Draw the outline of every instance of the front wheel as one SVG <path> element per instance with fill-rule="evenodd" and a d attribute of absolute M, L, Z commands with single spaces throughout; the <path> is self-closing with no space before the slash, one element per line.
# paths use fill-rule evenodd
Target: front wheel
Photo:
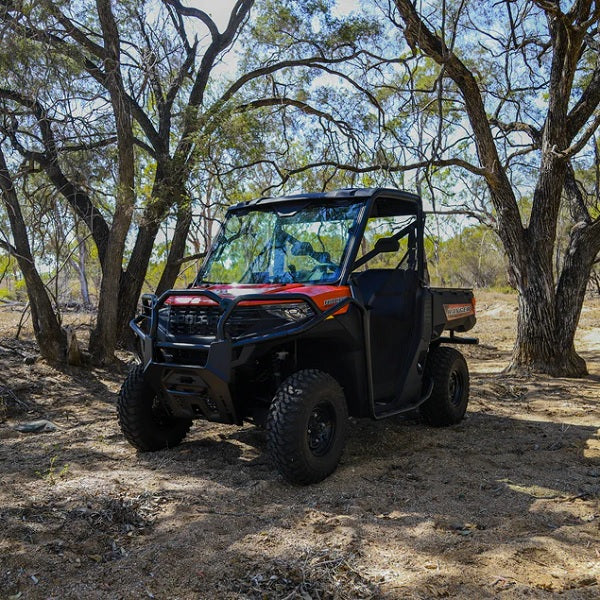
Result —
<path fill-rule="evenodd" d="M 267 420 L 267 438 L 269 450 L 279 471 L 289 482 L 297 484 L 309 484 L 318 482 L 324 479 L 336 469 L 344 447 L 347 429 L 348 413 L 344 393 L 340 385 L 331 375 L 318 370 L 310 369 L 299 371 L 292 375 L 282 383 L 271 404 Z"/>
<path fill-rule="evenodd" d="M 152 388 L 144 379 L 143 366 L 137 365 L 130 372 L 121 389 L 117 402 L 118 421 L 123 434 L 130 444 L 141 451 L 154 451 L 176 446 L 184 439 L 192 424 L 191 419 L 175 419 L 167 413 Z"/>
<path fill-rule="evenodd" d="M 454 348 L 442 346 L 432 349 L 427 359 L 426 382 L 433 382 L 433 390 L 429 399 L 421 405 L 420 410 L 422 415 L 429 424 L 435 426 L 446 426 L 458 423 L 463 419 L 467 407 L 469 395 L 469 374 L 466 362 L 462 354 Z"/>

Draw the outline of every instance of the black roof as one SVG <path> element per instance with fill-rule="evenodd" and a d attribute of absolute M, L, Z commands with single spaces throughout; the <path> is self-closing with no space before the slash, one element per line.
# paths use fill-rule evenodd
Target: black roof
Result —
<path fill-rule="evenodd" d="M 394 200 L 402 200 L 414 204 L 421 205 L 421 200 L 418 195 L 402 190 L 391 188 L 345 188 L 328 192 L 316 193 L 304 193 L 278 197 L 267 197 L 239 203 L 233 206 L 228 210 L 235 210 L 247 208 L 259 207 L 282 203 L 291 203 L 300 201 L 309 202 L 320 202 L 330 200 L 340 200 L 367 199 L 374 197 L 388 198 Z"/>

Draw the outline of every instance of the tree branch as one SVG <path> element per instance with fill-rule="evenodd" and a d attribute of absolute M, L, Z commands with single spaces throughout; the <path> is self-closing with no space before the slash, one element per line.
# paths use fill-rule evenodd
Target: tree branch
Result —
<path fill-rule="evenodd" d="M 199 9 L 185 6 L 178 0 L 161 0 L 166 4 L 172 7 L 181 15 L 195 18 L 201 21 L 208 29 L 213 40 L 217 40 L 221 36 L 216 25 L 209 15 L 205 12 Z"/>
<path fill-rule="evenodd" d="M 513 256 L 523 255 L 524 238 L 520 215 L 514 192 L 506 173 L 502 168 L 479 87 L 473 74 L 444 41 L 427 27 L 417 12 L 411 0 L 395 0 L 395 4 L 404 23 L 404 36 L 415 53 L 419 49 L 445 69 L 445 73 L 451 78 L 460 90 L 474 136 L 480 163 L 484 168 L 483 173 L 491 193 L 491 198 L 498 215 L 498 232 L 505 246 Z"/>
<path fill-rule="evenodd" d="M 262 191 L 263 195 L 267 193 L 271 190 L 282 186 L 293 176 L 312 169 L 321 168 L 333 168 L 353 173 L 359 174 L 372 173 L 378 171 L 382 171 L 388 173 L 397 173 L 406 172 L 431 167 L 437 167 L 441 168 L 451 166 L 455 166 L 460 167 L 481 176 L 485 174 L 484 169 L 475 166 L 461 159 L 455 158 L 454 159 L 428 160 L 415 163 L 399 165 L 379 164 L 372 164 L 368 166 L 360 166 L 341 163 L 329 160 L 320 161 L 295 168 L 286 170 L 281 170 L 278 166 L 276 169 L 281 178 L 281 182 L 269 186 Z M 268 163 L 273 165 L 273 161 L 262 161 Z"/>
<path fill-rule="evenodd" d="M 69 180 L 59 165 L 58 153 L 50 120 L 45 109 L 38 100 L 29 97 L 13 90 L 0 88 L 0 97 L 10 100 L 28 109 L 35 117 L 41 132 L 45 152 L 38 152 L 24 149 L 19 143 L 15 135 L 9 133 L 13 146 L 25 157 L 34 160 L 39 163 L 55 186 L 58 192 L 62 194 L 86 225 L 91 233 L 98 250 L 99 259 L 102 265 L 108 248 L 109 227 L 100 211 L 95 207 L 87 193 L 81 188 Z"/>
<path fill-rule="evenodd" d="M 189 262 L 205 258 L 207 254 L 207 252 L 202 252 L 186 256 L 180 259 L 175 263 L 179 265 Z"/>
<path fill-rule="evenodd" d="M 505 123 L 495 118 L 489 120 L 490 125 L 497 128 L 504 133 L 508 134 L 516 132 L 523 132 L 527 134 L 537 147 L 540 147 L 541 143 L 541 132 L 530 124 L 522 122 L 515 122 Z"/>
<path fill-rule="evenodd" d="M 575 173 L 570 161 L 567 166 L 567 170 L 564 184 L 565 194 L 569 203 L 570 212 L 573 219 L 576 224 L 583 222 L 589 225 L 592 223 L 592 218 L 585 204 L 584 198 L 575 176 Z"/>
<path fill-rule="evenodd" d="M 6 240 L 0 238 L 0 247 L 4 250 L 10 255 L 14 257 L 18 256 L 17 255 L 17 251 L 15 247 L 11 245 L 8 241 L 4 241 Z M 5 235 L 4 232 L 3 235 Z"/>
<path fill-rule="evenodd" d="M 4 20 L 9 24 L 14 31 L 18 32 L 26 38 L 36 42 L 45 42 L 64 56 L 77 62 L 96 81 L 107 90 L 107 76 L 103 69 L 89 57 L 85 55 L 77 45 L 68 42 L 56 35 L 43 30 L 36 29 L 22 24 L 16 19 L 8 14 L 8 10 L 16 10 L 9 0 L 0 0 L 0 6 L 6 11 L 3 15 Z M 155 151 L 157 158 L 164 157 L 168 152 L 168 148 L 154 126 L 151 120 L 139 104 L 129 93 L 125 97 L 130 106 L 131 113 L 142 129 Z"/>
<path fill-rule="evenodd" d="M 49 11 L 65 29 L 65 33 L 88 51 L 102 60 L 107 56 L 104 47 L 94 42 L 80 29 L 62 12 L 57 8 L 56 3 L 46 0 L 42 0 L 45 9 Z"/>
<path fill-rule="evenodd" d="M 600 52 L 598 51 L 598 56 L 595 68 L 588 84 L 568 115 L 567 124 L 568 141 L 571 142 L 589 119 L 600 104 Z"/>
<path fill-rule="evenodd" d="M 197 130 L 197 111 L 189 109 L 196 109 L 202 104 L 206 87 L 217 57 L 221 52 L 230 46 L 241 24 L 247 16 L 255 0 L 238 0 L 233 8 L 227 28 L 223 33 L 213 37 L 212 41 L 204 54 L 187 102 L 188 110 L 186 116 L 180 141 L 175 152 L 176 156 L 185 157 L 186 161 L 193 144 L 189 136 Z"/>
<path fill-rule="evenodd" d="M 582 150 L 589 141 L 600 126 L 600 112 L 598 112 L 593 120 L 581 135 L 578 141 L 563 150 L 555 150 L 558 156 L 565 158 L 570 158 Z"/>
<path fill-rule="evenodd" d="M 264 98 L 246 103 L 238 106 L 234 112 L 242 113 L 251 110 L 263 107 L 282 106 L 291 106 L 297 108 L 302 112 L 319 117 L 336 125 L 347 132 L 351 132 L 351 126 L 343 120 L 337 119 L 332 115 L 316 108 L 304 102 L 289 98 Z"/>

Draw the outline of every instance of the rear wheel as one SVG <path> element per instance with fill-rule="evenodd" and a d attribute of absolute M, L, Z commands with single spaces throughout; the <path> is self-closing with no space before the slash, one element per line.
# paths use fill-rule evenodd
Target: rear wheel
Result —
<path fill-rule="evenodd" d="M 279 471 L 287 481 L 298 484 L 310 484 L 323 480 L 335 470 L 342 454 L 346 436 L 348 415 L 346 401 L 342 388 L 332 376 L 318 370 L 311 369 L 297 372 L 284 381 L 275 396 L 270 407 L 267 422 L 267 436 L 269 450 Z"/>
<path fill-rule="evenodd" d="M 461 421 L 466 411 L 469 394 L 469 374 L 466 362 L 462 354 L 454 348 L 441 346 L 430 351 L 427 361 L 427 372 L 426 381 L 433 382 L 433 390 L 431 396 L 420 408 L 421 414 L 430 425 L 437 426 L 445 426 L 455 424 Z"/>
<path fill-rule="evenodd" d="M 145 382 L 142 365 L 138 365 L 131 370 L 121 389 L 117 402 L 118 421 L 123 434 L 131 445 L 141 451 L 154 451 L 176 446 L 184 439 L 192 424 L 191 419 L 176 419 L 168 415 L 151 386 Z"/>

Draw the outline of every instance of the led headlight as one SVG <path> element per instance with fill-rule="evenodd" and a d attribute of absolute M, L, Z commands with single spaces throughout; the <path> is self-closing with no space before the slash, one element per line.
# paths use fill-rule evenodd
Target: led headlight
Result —
<path fill-rule="evenodd" d="M 297 303 L 292 303 L 265 307 L 265 310 L 272 315 L 291 322 L 296 322 L 301 321 L 312 316 L 314 313 L 313 309 L 305 302 L 301 302 Z"/>

